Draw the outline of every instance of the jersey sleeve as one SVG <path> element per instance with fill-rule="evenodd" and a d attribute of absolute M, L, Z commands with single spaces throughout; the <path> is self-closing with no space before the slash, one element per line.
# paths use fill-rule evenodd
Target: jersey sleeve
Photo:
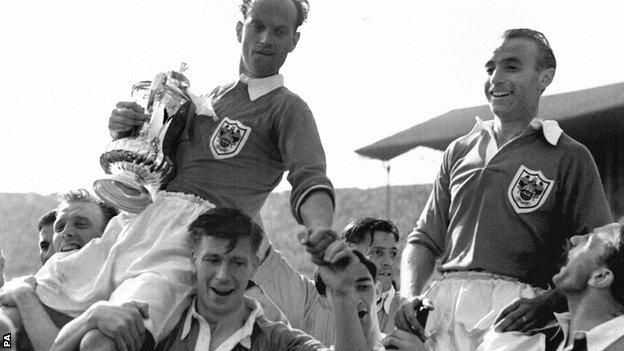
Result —
<path fill-rule="evenodd" d="M 292 214 L 299 224 L 301 224 L 300 208 L 307 196 L 316 191 L 323 191 L 327 193 L 335 205 L 334 191 L 332 183 L 326 175 L 326 166 L 325 155 L 312 113 L 305 102 L 298 98 L 292 98 L 287 100 L 282 105 L 281 117 L 278 123 L 278 146 L 284 162 L 289 173 L 287 178 L 292 187 L 290 201 Z"/>
<path fill-rule="evenodd" d="M 606 198 L 597 167 L 593 158 L 587 148 L 579 144 L 579 151 L 568 158 L 568 166 L 565 170 L 564 182 L 561 184 L 563 196 L 561 202 L 564 207 L 565 215 L 571 225 L 568 232 L 570 236 L 588 233 L 595 228 L 613 222 L 613 217 Z"/>
<path fill-rule="evenodd" d="M 305 329 L 305 311 L 311 310 L 319 295 L 314 286 L 313 282 L 302 275 L 286 262 L 284 258 L 271 246 L 266 257 L 257 269 L 253 278 L 262 288 L 268 296 L 282 312 L 288 320 L 291 325 L 296 328 Z"/>
<path fill-rule="evenodd" d="M 436 257 L 440 257 L 444 252 L 447 231 L 449 223 L 449 210 L 451 199 L 449 186 L 450 182 L 450 172 L 453 143 L 448 147 L 443 156 L 442 164 L 433 185 L 432 191 L 417 223 L 416 227 L 408 237 L 407 242 L 413 244 L 419 244 L 429 249 Z"/>

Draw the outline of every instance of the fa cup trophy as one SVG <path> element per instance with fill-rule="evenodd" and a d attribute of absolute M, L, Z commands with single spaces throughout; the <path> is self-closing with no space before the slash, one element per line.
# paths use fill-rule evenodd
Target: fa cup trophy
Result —
<path fill-rule="evenodd" d="M 122 210 L 133 213 L 139 213 L 152 202 L 156 193 L 164 183 L 170 180 L 174 173 L 174 167 L 172 161 L 164 154 L 162 145 L 164 137 L 171 119 L 185 103 L 191 100 L 187 92 L 189 81 L 182 73 L 173 71 L 157 74 L 153 81 L 143 81 L 134 85 L 132 89 L 132 96 L 135 101 L 143 106 L 149 117 L 140 128 L 137 135 L 122 138 L 112 141 L 100 158 L 100 164 L 108 176 L 94 182 L 94 191 L 101 199 Z M 180 71 L 184 71 L 186 65 L 182 64 Z"/>

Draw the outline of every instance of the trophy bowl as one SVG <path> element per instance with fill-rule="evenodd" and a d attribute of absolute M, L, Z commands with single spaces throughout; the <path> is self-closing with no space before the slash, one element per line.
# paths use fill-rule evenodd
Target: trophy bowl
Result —
<path fill-rule="evenodd" d="M 163 152 L 162 143 L 169 124 L 170 120 L 189 99 L 184 90 L 189 87 L 188 79 L 178 72 L 171 71 L 164 73 L 159 73 L 153 81 L 143 81 L 134 85 L 132 89 L 132 96 L 138 104 L 143 105 L 149 116 L 135 135 L 118 139 L 111 142 L 100 158 L 100 163 L 107 176 L 94 182 L 94 191 L 100 198 L 113 206 L 130 213 L 138 213 L 154 201 L 155 195 L 163 184 L 167 183 L 174 175 L 174 167 L 172 162 Z"/>

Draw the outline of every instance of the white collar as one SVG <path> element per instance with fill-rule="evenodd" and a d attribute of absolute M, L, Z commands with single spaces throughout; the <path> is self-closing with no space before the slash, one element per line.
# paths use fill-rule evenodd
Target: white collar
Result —
<path fill-rule="evenodd" d="M 587 350 L 603 350 L 624 336 L 624 315 L 621 315 L 597 326 L 586 332 Z M 564 340 L 559 350 L 568 350 L 565 348 L 565 343 L 568 339 L 571 317 L 570 312 L 554 314 L 564 334 Z"/>
<path fill-rule="evenodd" d="M 254 324 L 258 317 L 262 316 L 263 312 L 262 308 L 257 301 L 249 297 L 245 297 L 244 303 L 247 308 L 252 309 L 243 327 L 236 331 L 214 351 L 228 351 L 233 349 L 239 343 L 247 349 L 251 349 L 251 336 Z M 190 332 L 193 318 L 197 320 L 200 326 L 200 330 L 195 348 L 197 350 L 206 348 L 210 343 L 210 329 L 207 322 L 197 311 L 195 307 L 196 303 L 196 298 L 194 298 L 186 316 L 181 335 L 181 340 L 184 340 Z M 203 340 L 200 345 L 199 340 Z"/>
<path fill-rule="evenodd" d="M 246 74 L 241 74 L 239 78 L 240 82 L 247 84 L 248 93 L 251 101 L 254 101 L 259 98 L 280 87 L 284 86 L 284 79 L 282 75 L 278 74 L 266 77 L 260 78 L 249 78 Z"/>
<path fill-rule="evenodd" d="M 383 308 L 383 311 L 388 315 L 390 314 L 390 310 L 396 291 L 392 285 L 388 291 L 382 292 L 380 300 L 381 300 L 381 302 L 377 304 L 377 309 L 380 310 Z"/>
<path fill-rule="evenodd" d="M 556 146 L 561 135 L 563 131 L 559 126 L 557 122 L 553 120 L 545 120 L 538 118 L 534 118 L 529 124 L 532 128 L 537 130 L 541 130 L 545 138 L 551 145 Z M 493 130 L 494 120 L 489 120 L 485 121 L 481 120 L 478 116 L 475 116 L 476 122 L 475 128 L 473 128 L 473 131 L 480 130 L 486 130 L 493 137 Z"/>

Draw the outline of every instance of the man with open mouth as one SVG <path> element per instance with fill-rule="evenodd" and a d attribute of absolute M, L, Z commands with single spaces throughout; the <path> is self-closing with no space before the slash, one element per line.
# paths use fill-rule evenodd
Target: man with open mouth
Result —
<path fill-rule="evenodd" d="M 552 277 L 556 288 L 566 299 L 570 312 L 556 314 L 559 336 L 554 339 L 562 340 L 557 350 L 598 350 L 615 351 L 624 349 L 624 225 L 620 223 L 612 223 L 595 229 L 589 234 L 573 236 L 570 240 L 571 246 L 567 253 L 567 263 Z M 526 345 L 513 338 L 498 338 L 492 333 L 487 333 L 482 350 L 527 350 Z M 516 320 L 521 319 L 520 314 L 511 312 L 511 319 Z M 546 349 L 546 345 L 541 345 Z"/>
<path fill-rule="evenodd" d="M 320 294 L 313 281 L 299 273 L 281 257 L 278 251 L 271 246 L 268 251 L 266 258 L 262 261 L 255 274 L 254 279 L 260 282 L 267 295 L 283 313 L 293 327 L 305 331 L 326 344 L 332 343 L 335 337 L 335 322 L 332 311 L 325 296 Z M 360 309 L 361 314 L 376 315 L 378 328 L 382 333 L 390 333 L 394 328 L 394 316 L 402 300 L 400 296 L 395 290 L 394 281 L 398 275 L 398 241 L 399 237 L 397 228 L 389 221 L 367 217 L 357 220 L 346 226 L 340 235 L 343 243 L 361 253 L 376 266 L 376 288 L 375 309 Z"/>
<path fill-rule="evenodd" d="M 257 251 L 263 238 L 262 229 L 240 210 L 225 208 L 216 208 L 201 214 L 189 227 L 192 244 L 192 262 L 196 278 L 196 294 L 192 302 L 169 336 L 157 346 L 157 350 L 221 350 L 298 351 L 329 350 L 318 341 L 299 330 L 293 329 L 281 322 L 271 322 L 262 316 L 262 308 L 255 299 L 244 296 L 246 287 L 258 265 Z M 367 320 L 368 309 L 373 302 L 373 275 L 353 256 L 342 247 L 334 247 L 331 251 L 324 255 L 329 264 L 320 270 L 327 282 L 326 289 L 334 299 L 333 309 L 338 322 L 334 350 L 366 350 L 366 342 L 360 321 Z M 360 297 L 365 295 L 370 303 L 359 304 Z M 350 262 L 346 266 L 338 264 L 346 259 Z"/>
<path fill-rule="evenodd" d="M 377 316 L 381 332 L 388 334 L 395 329 L 394 319 L 397 311 L 403 300 L 398 291 L 397 286 L 399 267 L 399 233 L 397 228 L 391 221 L 369 217 L 365 217 L 356 220 L 346 226 L 341 235 L 344 241 L 351 247 L 363 253 L 365 257 L 374 263 L 377 268 L 377 280 L 381 286 L 381 293 L 377 300 Z"/>
<path fill-rule="evenodd" d="M 40 221 L 40 231 L 44 230 L 46 226 L 50 226 L 53 232 L 51 236 L 41 234 L 42 244 L 40 253 L 43 264 L 53 254 L 64 256 L 68 256 L 82 248 L 94 239 L 101 237 L 104 230 L 111 218 L 118 214 L 117 210 L 89 194 L 86 190 L 80 189 L 59 195 L 59 202 L 56 209 L 46 214 Z M 8 283 L 0 294 L 0 302 L 3 306 L 2 311 L 12 320 L 11 325 L 4 325 L 5 322 L 0 322 L 0 330 L 11 330 L 16 334 L 18 348 L 24 348 L 33 347 L 37 350 L 46 350 L 50 348 L 61 327 L 68 323 L 72 318 L 43 305 L 35 293 L 36 281 L 33 277 L 20 277 Z M 14 318 L 16 313 L 18 313 L 21 318 Z M 73 267 L 78 270 L 84 267 Z"/>

